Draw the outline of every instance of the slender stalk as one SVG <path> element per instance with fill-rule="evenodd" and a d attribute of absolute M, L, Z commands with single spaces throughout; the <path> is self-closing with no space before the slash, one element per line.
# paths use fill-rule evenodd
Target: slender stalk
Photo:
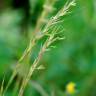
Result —
<path fill-rule="evenodd" d="M 18 61 L 12 75 L 10 78 L 8 83 L 4 91 L 4 94 L 6 92 L 8 88 L 11 84 L 14 78 L 17 74 L 17 73 L 18 68 L 20 68 L 21 64 L 22 61 L 27 58 L 29 61 L 30 59 L 30 55 L 34 46 L 36 45 L 36 42 L 37 40 L 42 38 L 43 36 L 43 35 L 38 37 L 37 34 L 37 33 L 41 32 L 39 31 L 43 22 L 41 21 L 45 20 L 45 17 L 49 14 L 50 10 L 48 10 L 48 9 L 44 7 L 43 11 L 42 11 L 41 15 L 37 21 L 36 27 L 32 35 L 32 40 L 31 38 L 30 42 L 28 46 L 21 57 Z M 43 5 L 46 5 L 48 8 L 49 4 L 51 8 L 55 2 L 55 0 L 52 0 L 51 4 L 49 1 L 50 0 L 46 0 L 45 4 Z"/>
<path fill-rule="evenodd" d="M 0 96 L 5 96 L 3 95 L 4 87 L 5 75 L 4 77 L 1 85 L 0 92 Z"/>
<path fill-rule="evenodd" d="M 39 53 L 37 57 L 30 68 L 29 73 L 28 71 L 28 75 L 25 76 L 20 89 L 18 96 L 22 96 L 25 88 L 27 85 L 33 73 L 42 57 L 44 53 L 50 45 L 50 44 L 59 39 L 61 38 L 55 38 L 55 34 L 57 34 L 56 32 L 58 31 L 54 28 L 55 31 L 52 31 L 51 34 L 48 34 L 49 29 L 57 23 L 58 23 L 59 20 L 60 22 L 59 18 L 67 14 L 68 12 L 68 10 L 70 7 L 75 5 L 74 0 L 71 2 L 70 2 L 65 6 L 53 17 L 49 20 L 45 27 L 42 31 L 38 31 L 41 30 L 38 28 L 42 27 L 38 24 L 41 24 L 42 26 L 41 21 L 39 18 L 38 21 L 37 26 L 34 32 L 33 37 L 35 37 L 31 39 L 29 44 L 24 53 L 17 63 L 17 64 L 9 81 L 5 89 L 4 94 L 12 82 L 18 71 L 17 71 L 19 67 L 20 69 L 21 62 L 29 56 L 30 59 L 30 54 L 33 48 L 36 44 L 39 39 L 46 35 L 49 35 L 48 39 L 46 40 Z M 45 14 L 46 13 L 42 13 L 41 17 L 40 17 L 41 19 L 45 17 L 47 13 Z M 37 32 L 40 32 L 41 35 L 37 35 Z"/>
<path fill-rule="evenodd" d="M 30 69 L 27 76 L 25 77 L 22 83 L 18 96 L 22 96 L 25 88 L 28 83 L 28 82 L 30 79 L 33 73 L 37 66 L 43 55 L 46 50 L 50 45 L 52 43 L 54 42 L 52 42 L 54 38 L 54 34 L 51 34 L 47 40 L 46 40 L 39 53 L 37 58 L 35 60 L 30 68 Z M 56 30 L 55 28 L 54 32 Z"/>
<path fill-rule="evenodd" d="M 30 68 L 29 72 L 28 73 L 24 79 L 21 86 L 18 96 L 22 96 L 27 85 L 30 79 L 33 74 L 33 73 L 35 70 L 37 66 L 43 55 L 47 49 L 51 44 L 57 40 L 61 39 L 59 40 L 63 39 L 59 37 L 55 37 L 56 34 L 58 34 L 58 28 L 57 30 L 58 26 L 57 28 L 55 26 L 52 31 L 49 35 L 49 36 L 45 42 L 40 50 L 40 51 L 37 57 Z M 53 24 L 51 23 L 57 22 L 58 19 L 62 16 L 66 15 L 69 10 L 70 7 L 75 5 L 74 0 L 73 1 L 67 4 L 65 5 L 67 6 L 65 6 L 53 17 L 49 20 L 48 24 L 47 24 L 42 32 L 43 33 L 47 33 L 47 34 L 44 35 L 44 36 L 48 34 L 47 31 L 48 33 L 48 29 L 49 30 L 51 25 Z"/>

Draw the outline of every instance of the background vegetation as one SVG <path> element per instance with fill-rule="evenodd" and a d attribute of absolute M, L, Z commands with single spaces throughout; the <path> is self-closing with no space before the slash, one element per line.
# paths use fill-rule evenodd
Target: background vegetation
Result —
<path fill-rule="evenodd" d="M 63 18 L 61 19 L 65 21 L 59 24 L 62 24 L 62 30 L 64 30 L 63 34 L 67 38 L 64 40 L 55 42 L 54 44 L 57 48 L 51 48 L 51 50 L 43 55 L 43 57 L 39 64 L 41 64 L 45 67 L 40 69 L 41 70 L 36 69 L 33 75 L 31 80 L 28 85 L 24 93 L 24 96 L 67 96 L 66 91 L 66 85 L 70 82 L 74 82 L 76 85 L 76 91 L 74 95 L 71 96 L 96 96 L 96 0 L 77 0 L 76 2 L 76 6 L 70 10 L 71 13 L 66 16 L 61 17 Z M 43 10 L 43 5 L 45 4 L 45 0 L 31 0 L 19 1 L 19 3 L 15 2 L 19 0 L 0 0 L 0 84 L 2 87 L 2 81 L 4 78 L 4 88 L 5 88 L 11 76 L 17 61 L 18 61 L 24 51 L 29 43 L 31 36 L 32 38 L 32 33 L 35 28 L 35 32 L 38 19 L 40 17 Z M 52 7 L 53 7 L 49 13 L 45 15 L 43 23 L 39 26 L 40 28 L 48 22 L 49 18 L 55 14 L 63 7 L 67 0 L 48 0 L 49 2 L 48 4 Z M 23 81 L 18 82 L 18 76 L 16 76 L 10 87 L 8 89 L 5 96 L 17 96 L 18 92 L 18 88 L 20 84 Z M 32 54 L 30 63 L 31 65 L 37 55 L 41 45 L 45 38 L 43 38 L 43 39 L 39 41 Z M 25 75 L 26 71 L 25 68 L 19 70 L 19 73 L 21 77 Z"/>

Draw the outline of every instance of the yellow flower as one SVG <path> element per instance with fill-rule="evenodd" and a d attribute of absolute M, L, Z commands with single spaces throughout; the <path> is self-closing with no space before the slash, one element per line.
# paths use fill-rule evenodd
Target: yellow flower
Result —
<path fill-rule="evenodd" d="M 69 94 L 74 94 L 76 90 L 76 88 L 75 90 L 76 84 L 73 82 L 71 82 L 67 84 L 66 88 L 66 92 Z"/>

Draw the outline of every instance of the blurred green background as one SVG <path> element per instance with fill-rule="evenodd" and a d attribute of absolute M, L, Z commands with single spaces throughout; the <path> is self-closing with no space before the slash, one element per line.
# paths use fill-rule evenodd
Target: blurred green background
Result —
<path fill-rule="evenodd" d="M 32 78 L 32 81 L 28 86 L 25 91 L 25 95 L 23 96 L 47 96 L 47 94 L 50 96 L 65 96 L 66 90 L 65 91 L 66 86 L 69 82 L 73 82 L 76 83 L 76 88 L 77 92 L 73 95 L 76 96 L 96 96 L 96 0 L 77 0 L 76 2 L 76 6 L 74 7 L 69 15 L 64 17 L 64 21 L 63 25 L 64 29 L 65 29 L 64 34 L 66 38 L 65 40 L 59 42 L 55 42 L 56 48 L 52 48 L 51 51 L 47 52 L 43 57 L 40 63 L 44 65 L 46 69 L 40 70 L 36 70 Z M 0 0 L 0 86 L 1 84 L 4 76 L 5 74 L 5 87 L 10 77 L 10 73 L 12 72 L 12 69 L 18 60 L 21 56 L 29 42 L 30 35 L 33 31 L 36 25 L 36 22 L 42 11 L 45 0 L 29 0 L 22 1 L 24 0 L 19 0 L 19 4 L 16 5 L 16 0 Z M 55 9 L 54 14 L 64 5 L 67 0 L 57 0 L 54 6 Z M 15 83 L 13 82 L 11 86 L 6 93 L 6 96 L 17 96 L 14 90 L 14 87 Z M 39 48 L 37 46 L 36 52 L 34 50 L 31 60 L 32 62 L 36 56 L 36 54 L 35 54 Z"/>

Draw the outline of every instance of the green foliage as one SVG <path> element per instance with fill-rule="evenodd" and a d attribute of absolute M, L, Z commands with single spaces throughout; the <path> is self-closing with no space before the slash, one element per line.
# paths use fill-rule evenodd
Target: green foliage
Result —
<path fill-rule="evenodd" d="M 48 52 L 44 54 L 39 64 L 43 64 L 44 68 L 44 69 L 39 70 L 35 70 L 35 71 L 32 78 L 25 91 L 25 95 L 24 96 L 45 96 L 44 95 L 41 94 L 48 94 L 46 96 L 66 96 L 66 91 L 65 89 L 67 84 L 72 81 L 76 83 L 76 96 L 95 96 L 96 94 L 95 90 L 96 90 L 95 84 L 96 82 L 96 71 L 95 73 L 96 67 L 96 43 L 95 45 L 96 39 L 96 24 L 95 26 L 96 18 L 96 1 L 94 0 L 78 0 L 76 1 L 76 5 L 75 7 L 70 9 L 71 13 L 60 18 L 65 21 L 63 21 L 56 25 L 57 26 L 62 25 L 63 27 L 59 30 L 64 30 L 64 33 L 62 33 L 66 38 L 65 40 L 61 41 L 57 41 L 52 45 L 57 47 L 55 48 L 51 48 L 51 51 Z M 19 9 L 15 10 L 12 9 L 11 6 L 5 6 L 8 7 L 7 12 L 4 8 L 0 16 L 0 79 L 0 85 L 2 82 L 5 73 L 5 79 L 6 77 L 6 72 L 8 76 L 9 79 L 10 77 L 10 72 L 12 72 L 15 65 L 21 56 L 24 50 L 29 43 L 29 39 L 36 25 L 36 22 L 40 16 L 43 9 L 44 0 L 30 0 L 30 7 L 31 5 L 30 14 L 30 18 L 28 26 L 29 26 L 27 32 L 28 37 L 27 37 L 21 32 L 23 27 L 22 26 L 23 15 L 24 15 L 23 11 Z M 48 19 L 59 11 L 63 6 L 67 0 L 59 0 L 55 2 L 53 11 L 47 15 L 45 19 L 50 20 Z M 14 93 L 15 95 L 14 96 L 17 96 L 17 93 L 19 87 L 18 83 L 16 83 L 18 79 L 16 77 L 14 81 L 11 85 L 7 91 L 5 96 L 13 96 Z M 41 43 L 47 38 L 43 38 L 34 49 L 34 51 L 31 55 L 31 59 L 30 64 L 31 65 L 36 57 L 39 50 L 41 46 Z M 7 84 L 9 82 L 5 80 L 4 89 Z M 14 86 L 17 84 L 17 85 L 16 89 Z M 46 23 L 45 21 L 43 25 L 47 24 Z"/>

